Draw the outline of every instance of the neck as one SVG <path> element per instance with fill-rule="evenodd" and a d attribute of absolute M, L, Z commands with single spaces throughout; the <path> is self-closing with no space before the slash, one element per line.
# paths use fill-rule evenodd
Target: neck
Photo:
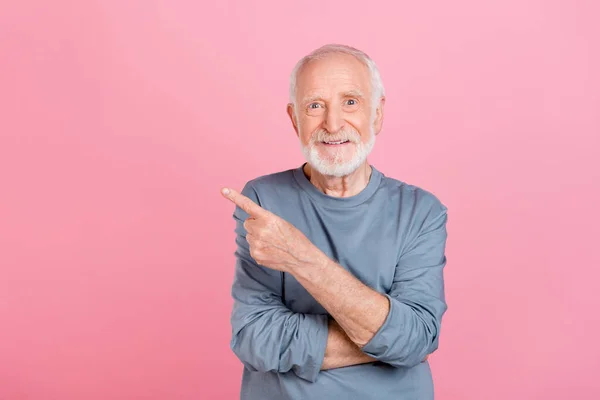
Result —
<path fill-rule="evenodd" d="M 333 197 L 348 197 L 356 195 L 362 191 L 368 184 L 372 173 L 372 168 L 366 160 L 360 167 L 350 174 L 342 177 L 323 175 L 311 167 L 308 162 L 304 167 L 304 172 L 307 177 L 314 186 L 321 191 L 326 194 Z"/>

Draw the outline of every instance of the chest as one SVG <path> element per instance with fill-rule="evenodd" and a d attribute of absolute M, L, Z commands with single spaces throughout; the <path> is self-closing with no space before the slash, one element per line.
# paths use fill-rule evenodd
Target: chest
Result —
<path fill-rule="evenodd" d="M 400 248 L 400 231 L 397 218 L 382 205 L 378 210 L 363 208 L 322 212 L 318 210 L 304 210 L 284 217 L 305 234 L 320 250 L 366 285 L 382 293 L 388 292 L 392 285 Z M 304 289 L 292 275 L 284 273 L 282 283 L 284 302 L 289 309 L 295 312 L 325 314 L 326 310 Z"/>

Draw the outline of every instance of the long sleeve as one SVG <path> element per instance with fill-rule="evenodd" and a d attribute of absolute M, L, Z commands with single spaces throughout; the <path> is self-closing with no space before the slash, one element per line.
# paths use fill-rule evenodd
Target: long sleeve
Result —
<path fill-rule="evenodd" d="M 327 315 L 319 315 L 296 313 L 289 310 L 282 301 L 282 273 L 257 264 L 251 256 L 243 224 L 248 215 L 237 206 L 233 216 L 236 221 L 236 263 L 232 294 L 234 302 L 231 318 L 232 332 L 231 349 L 248 369 L 254 371 L 284 373 L 291 371 L 301 378 L 311 382 L 316 380 L 324 358 L 328 332 Z M 247 184 L 241 192 L 260 205 L 258 196 L 252 185 Z"/>
<path fill-rule="evenodd" d="M 447 217 L 447 208 L 431 195 L 428 200 L 434 199 L 433 203 L 427 206 L 423 216 L 418 222 L 419 226 L 415 228 L 418 232 L 403 250 L 396 266 L 393 284 L 389 292 L 384 295 L 390 300 L 390 310 L 382 326 L 375 335 L 362 349 L 367 354 L 383 362 L 396 366 L 414 366 L 421 362 L 426 355 L 431 353 L 438 348 L 441 319 L 447 308 L 444 291 L 443 270 L 446 264 L 445 250 L 447 235 L 446 227 Z"/>

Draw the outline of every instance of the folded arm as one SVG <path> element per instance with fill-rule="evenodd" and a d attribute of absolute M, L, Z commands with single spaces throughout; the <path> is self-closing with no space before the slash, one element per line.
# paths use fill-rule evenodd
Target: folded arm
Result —
<path fill-rule="evenodd" d="M 350 339 L 338 323 L 334 320 L 330 318 L 329 323 L 327 346 L 324 359 L 321 370 L 325 370 L 356 365 L 373 362 L 380 361 L 376 358 L 372 357 L 367 354 L 357 345 Z M 427 354 L 421 362 L 425 362 L 428 358 Z"/>
<path fill-rule="evenodd" d="M 232 350 L 247 368 L 253 371 L 284 373 L 291 371 L 303 379 L 314 382 L 322 366 L 328 339 L 328 316 L 292 312 L 282 302 L 282 273 L 257 264 L 250 255 L 246 234 L 243 224 L 248 215 L 237 207 L 233 215 L 236 222 L 236 264 L 232 295 L 234 302 L 231 318 L 232 336 L 230 345 Z M 246 186 L 242 193 L 259 203 L 256 194 L 251 187 Z"/>
<path fill-rule="evenodd" d="M 397 366 L 412 366 L 418 364 L 423 357 L 434 352 L 438 348 L 442 317 L 447 309 L 444 289 L 443 270 L 446 264 L 445 250 L 447 235 L 446 227 L 447 219 L 447 208 L 436 200 L 427 214 L 415 239 L 404 249 L 396 267 L 394 279 L 390 292 L 386 295 L 390 302 L 390 311 L 383 325 L 372 339 L 361 348 L 364 352 L 384 362 Z"/>
<path fill-rule="evenodd" d="M 378 360 L 364 353 L 346 334 L 339 324 L 334 320 L 330 318 L 328 329 L 328 340 L 323 363 L 320 369 L 325 370 L 373 362 Z"/>
<path fill-rule="evenodd" d="M 289 271 L 337 321 L 329 320 L 327 315 L 293 313 L 282 303 L 282 272 L 258 264 L 250 254 L 244 223 L 248 215 L 238 207 L 233 215 L 236 221 L 236 269 L 232 293 L 234 304 L 231 320 L 232 326 L 231 348 L 247 368 L 256 371 L 268 371 L 282 373 L 292 371 L 301 378 L 314 382 L 320 369 L 328 369 L 371 362 L 377 360 L 398 366 L 414 365 L 426 358 L 436 348 L 441 316 L 445 310 L 442 273 L 444 259 L 446 208 L 437 202 L 425 218 L 417 236 L 406 248 L 397 266 L 392 289 L 388 294 L 380 294 L 365 285 L 327 257 L 312 259 L 321 261 Z M 253 189 L 247 185 L 242 193 L 258 204 L 258 198 Z"/>
<path fill-rule="evenodd" d="M 366 355 L 395 366 L 415 366 L 437 348 L 441 319 L 447 308 L 444 297 L 443 270 L 446 263 L 445 253 L 447 210 L 438 200 L 430 201 L 417 228 L 417 233 L 403 251 L 396 267 L 393 285 L 389 293 L 381 294 L 366 286 L 342 267 L 330 259 L 296 268 L 292 272 L 295 277 L 332 316 L 339 324 L 348 336 Z"/>

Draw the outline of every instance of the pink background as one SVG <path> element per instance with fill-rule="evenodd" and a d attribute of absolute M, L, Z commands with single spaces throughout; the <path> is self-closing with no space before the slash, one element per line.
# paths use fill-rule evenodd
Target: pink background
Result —
<path fill-rule="evenodd" d="M 256 176 L 299 166 L 304 160 L 285 111 L 289 73 L 299 57 L 327 42 L 342 42 L 366 50 L 379 64 L 387 92 L 385 124 L 370 161 L 387 175 L 431 190 L 450 208 L 446 275 L 448 304 L 439 351 L 430 358 L 439 400 L 600 399 L 599 289 L 600 103 L 598 2 L 537 0 L 425 2 L 303 1 L 55 1 L 1 1 L 0 16 L 0 400 L 43 399 L 238 399 L 242 366 L 229 349 L 230 288 L 234 262 L 233 206 L 219 195 L 220 186 L 238 187 Z"/>

